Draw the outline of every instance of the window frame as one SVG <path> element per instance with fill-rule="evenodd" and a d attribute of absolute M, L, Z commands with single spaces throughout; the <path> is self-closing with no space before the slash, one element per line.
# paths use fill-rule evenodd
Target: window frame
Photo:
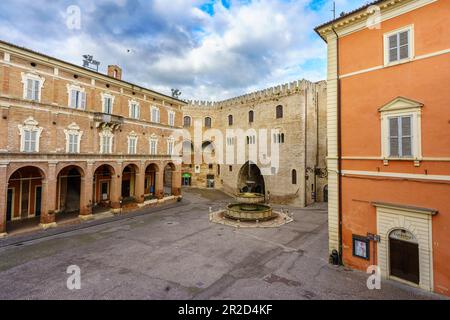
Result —
<path fill-rule="evenodd" d="M 173 111 L 168 111 L 168 125 L 172 127 L 176 126 L 175 125 L 175 119 L 176 113 Z"/>
<path fill-rule="evenodd" d="M 159 124 L 160 122 L 160 108 L 159 108 L 156 106 L 152 106 L 151 109 L 151 122 L 154 123 Z M 154 113 L 152 112 L 156 111 L 156 113 L 157 119 L 154 119 Z"/>
<path fill-rule="evenodd" d="M 127 151 L 129 156 L 130 155 L 136 155 L 138 152 L 138 136 L 134 131 L 130 133 L 127 138 L 128 146 Z M 134 150 L 131 150 L 131 147 L 133 147 Z M 132 141 L 135 144 L 133 145 L 132 145 Z"/>
<path fill-rule="evenodd" d="M 276 119 L 283 119 L 284 117 L 284 106 L 282 105 L 277 105 L 276 108 Z M 279 110 L 281 110 L 281 115 L 279 115 Z"/>
<path fill-rule="evenodd" d="M 157 154 L 158 156 L 158 137 L 156 135 L 152 135 L 149 140 L 149 145 L 150 151 L 149 149 L 150 155 L 156 156 Z M 155 152 L 153 152 L 153 145 L 152 145 L 154 142 L 154 146 Z"/>
<path fill-rule="evenodd" d="M 101 93 L 102 107 L 102 113 L 107 114 L 108 114 L 112 115 L 114 111 L 113 112 L 114 108 L 115 96 L 109 93 Z M 110 108 L 111 109 L 109 113 L 105 111 L 107 111 L 105 108 L 105 103 L 107 99 L 110 99 L 111 103 Z"/>
<path fill-rule="evenodd" d="M 19 130 L 20 140 L 20 152 L 25 153 L 39 153 L 40 145 L 40 139 L 43 129 L 43 128 L 38 126 L 38 122 L 32 117 L 30 117 L 25 120 L 23 125 L 18 126 Z M 26 147 L 26 132 L 31 132 L 36 134 L 35 145 L 35 149 L 30 151 L 31 150 L 26 150 L 25 145 Z"/>
<path fill-rule="evenodd" d="M 405 63 L 413 60 L 415 52 L 414 39 L 414 25 L 412 24 L 388 32 L 383 34 L 384 66 L 390 66 Z M 394 35 L 399 34 L 404 32 L 409 31 L 408 48 L 408 56 L 409 57 L 393 61 L 392 62 L 389 60 L 390 54 L 389 38 Z M 400 53 L 398 51 L 398 58 Z M 400 47 L 398 44 L 398 48 Z"/>
<path fill-rule="evenodd" d="M 114 135 L 111 128 L 107 127 L 108 128 L 104 128 L 99 134 L 100 138 L 100 148 L 99 153 L 102 154 L 112 154 L 113 152 Z M 103 142 L 104 142 L 104 138 L 108 138 L 109 141 L 107 147 L 108 145 L 108 150 L 105 150 L 105 146 Z"/>
<path fill-rule="evenodd" d="M 68 91 L 68 106 L 70 109 L 79 110 L 86 110 L 87 96 L 84 88 L 74 84 L 70 85 L 68 83 L 67 87 Z M 72 104 L 72 95 L 74 91 L 81 93 L 84 97 L 77 101 L 77 106 L 73 107 Z"/>
<path fill-rule="evenodd" d="M 135 100 L 130 100 L 129 103 L 129 118 L 136 120 L 139 120 L 140 118 L 140 103 Z"/>
<path fill-rule="evenodd" d="M 169 137 L 167 140 L 167 155 L 172 156 L 174 155 L 175 143 L 175 139 L 173 137 Z"/>
<path fill-rule="evenodd" d="M 208 116 L 204 118 L 204 127 L 208 129 L 212 128 L 212 118 Z M 209 125 L 207 122 L 209 119 Z"/>
<path fill-rule="evenodd" d="M 79 154 L 81 149 L 81 139 L 83 135 L 83 131 L 80 131 L 80 127 L 75 123 L 71 123 L 68 127 L 64 132 L 66 137 L 66 153 L 71 154 Z M 72 152 L 71 149 L 71 144 L 72 146 L 70 139 L 71 136 L 75 136 L 77 137 L 76 146 L 76 150 Z"/>
<path fill-rule="evenodd" d="M 21 73 L 22 78 L 23 90 L 23 99 L 40 103 L 42 98 L 42 89 L 44 88 L 45 78 L 33 73 L 25 73 Z M 28 98 L 28 80 L 39 82 L 38 83 L 37 99 L 34 99 L 34 97 L 31 99 Z"/>
<path fill-rule="evenodd" d="M 234 119 L 233 115 L 228 115 L 228 126 L 233 126 L 234 124 Z"/>
<path fill-rule="evenodd" d="M 183 127 L 186 128 L 190 128 L 192 125 L 192 117 L 187 115 L 186 114 L 183 118 Z M 189 119 L 188 124 L 187 126 L 186 124 L 186 120 Z"/>

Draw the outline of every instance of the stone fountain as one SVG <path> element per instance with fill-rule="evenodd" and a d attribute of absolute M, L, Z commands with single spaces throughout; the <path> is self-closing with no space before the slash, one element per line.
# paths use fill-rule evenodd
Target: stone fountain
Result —
<path fill-rule="evenodd" d="M 225 217 L 235 220 L 244 221 L 265 221 L 270 220 L 276 218 L 277 215 L 273 213 L 271 206 L 264 204 L 265 199 L 264 195 L 255 193 L 242 193 L 237 195 L 237 203 L 232 204 L 228 205 L 225 213 Z"/>

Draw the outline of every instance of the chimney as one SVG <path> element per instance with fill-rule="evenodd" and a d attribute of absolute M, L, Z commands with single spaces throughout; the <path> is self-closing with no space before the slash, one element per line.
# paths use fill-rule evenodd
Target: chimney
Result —
<path fill-rule="evenodd" d="M 119 66 L 115 65 L 109 65 L 108 68 L 108 76 L 116 79 L 121 80 L 122 78 L 122 70 Z"/>

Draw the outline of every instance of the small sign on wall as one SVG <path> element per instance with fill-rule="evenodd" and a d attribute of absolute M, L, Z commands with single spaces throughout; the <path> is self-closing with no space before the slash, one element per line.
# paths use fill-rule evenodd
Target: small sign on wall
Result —
<path fill-rule="evenodd" d="M 370 241 L 367 237 L 355 236 L 354 234 L 353 239 L 353 256 L 368 260 L 370 259 Z"/>

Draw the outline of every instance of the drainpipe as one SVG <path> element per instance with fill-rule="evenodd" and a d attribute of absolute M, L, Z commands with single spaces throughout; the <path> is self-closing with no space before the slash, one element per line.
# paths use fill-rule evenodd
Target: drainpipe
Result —
<path fill-rule="evenodd" d="M 342 250 L 343 246 L 342 231 L 342 173 L 342 142 L 341 109 L 341 89 L 340 72 L 339 49 L 339 37 L 333 26 L 332 30 L 336 36 L 336 49 L 337 55 L 336 59 L 337 67 L 337 131 L 338 163 L 338 219 L 339 241 L 339 263 L 343 266 Z"/>
<path fill-rule="evenodd" d="M 308 150 L 307 140 L 308 138 L 307 134 L 308 124 L 307 125 L 308 118 L 308 114 L 307 116 L 308 108 L 308 91 L 309 90 L 305 89 L 305 108 L 304 106 L 305 111 L 305 115 L 304 119 L 305 123 L 304 128 L 304 159 L 305 157 L 304 166 L 304 173 L 305 177 L 304 182 L 305 180 L 304 195 L 304 204 L 305 208 L 308 204 L 307 199 L 307 191 L 308 179 L 307 181 L 308 175 L 307 170 Z"/>

